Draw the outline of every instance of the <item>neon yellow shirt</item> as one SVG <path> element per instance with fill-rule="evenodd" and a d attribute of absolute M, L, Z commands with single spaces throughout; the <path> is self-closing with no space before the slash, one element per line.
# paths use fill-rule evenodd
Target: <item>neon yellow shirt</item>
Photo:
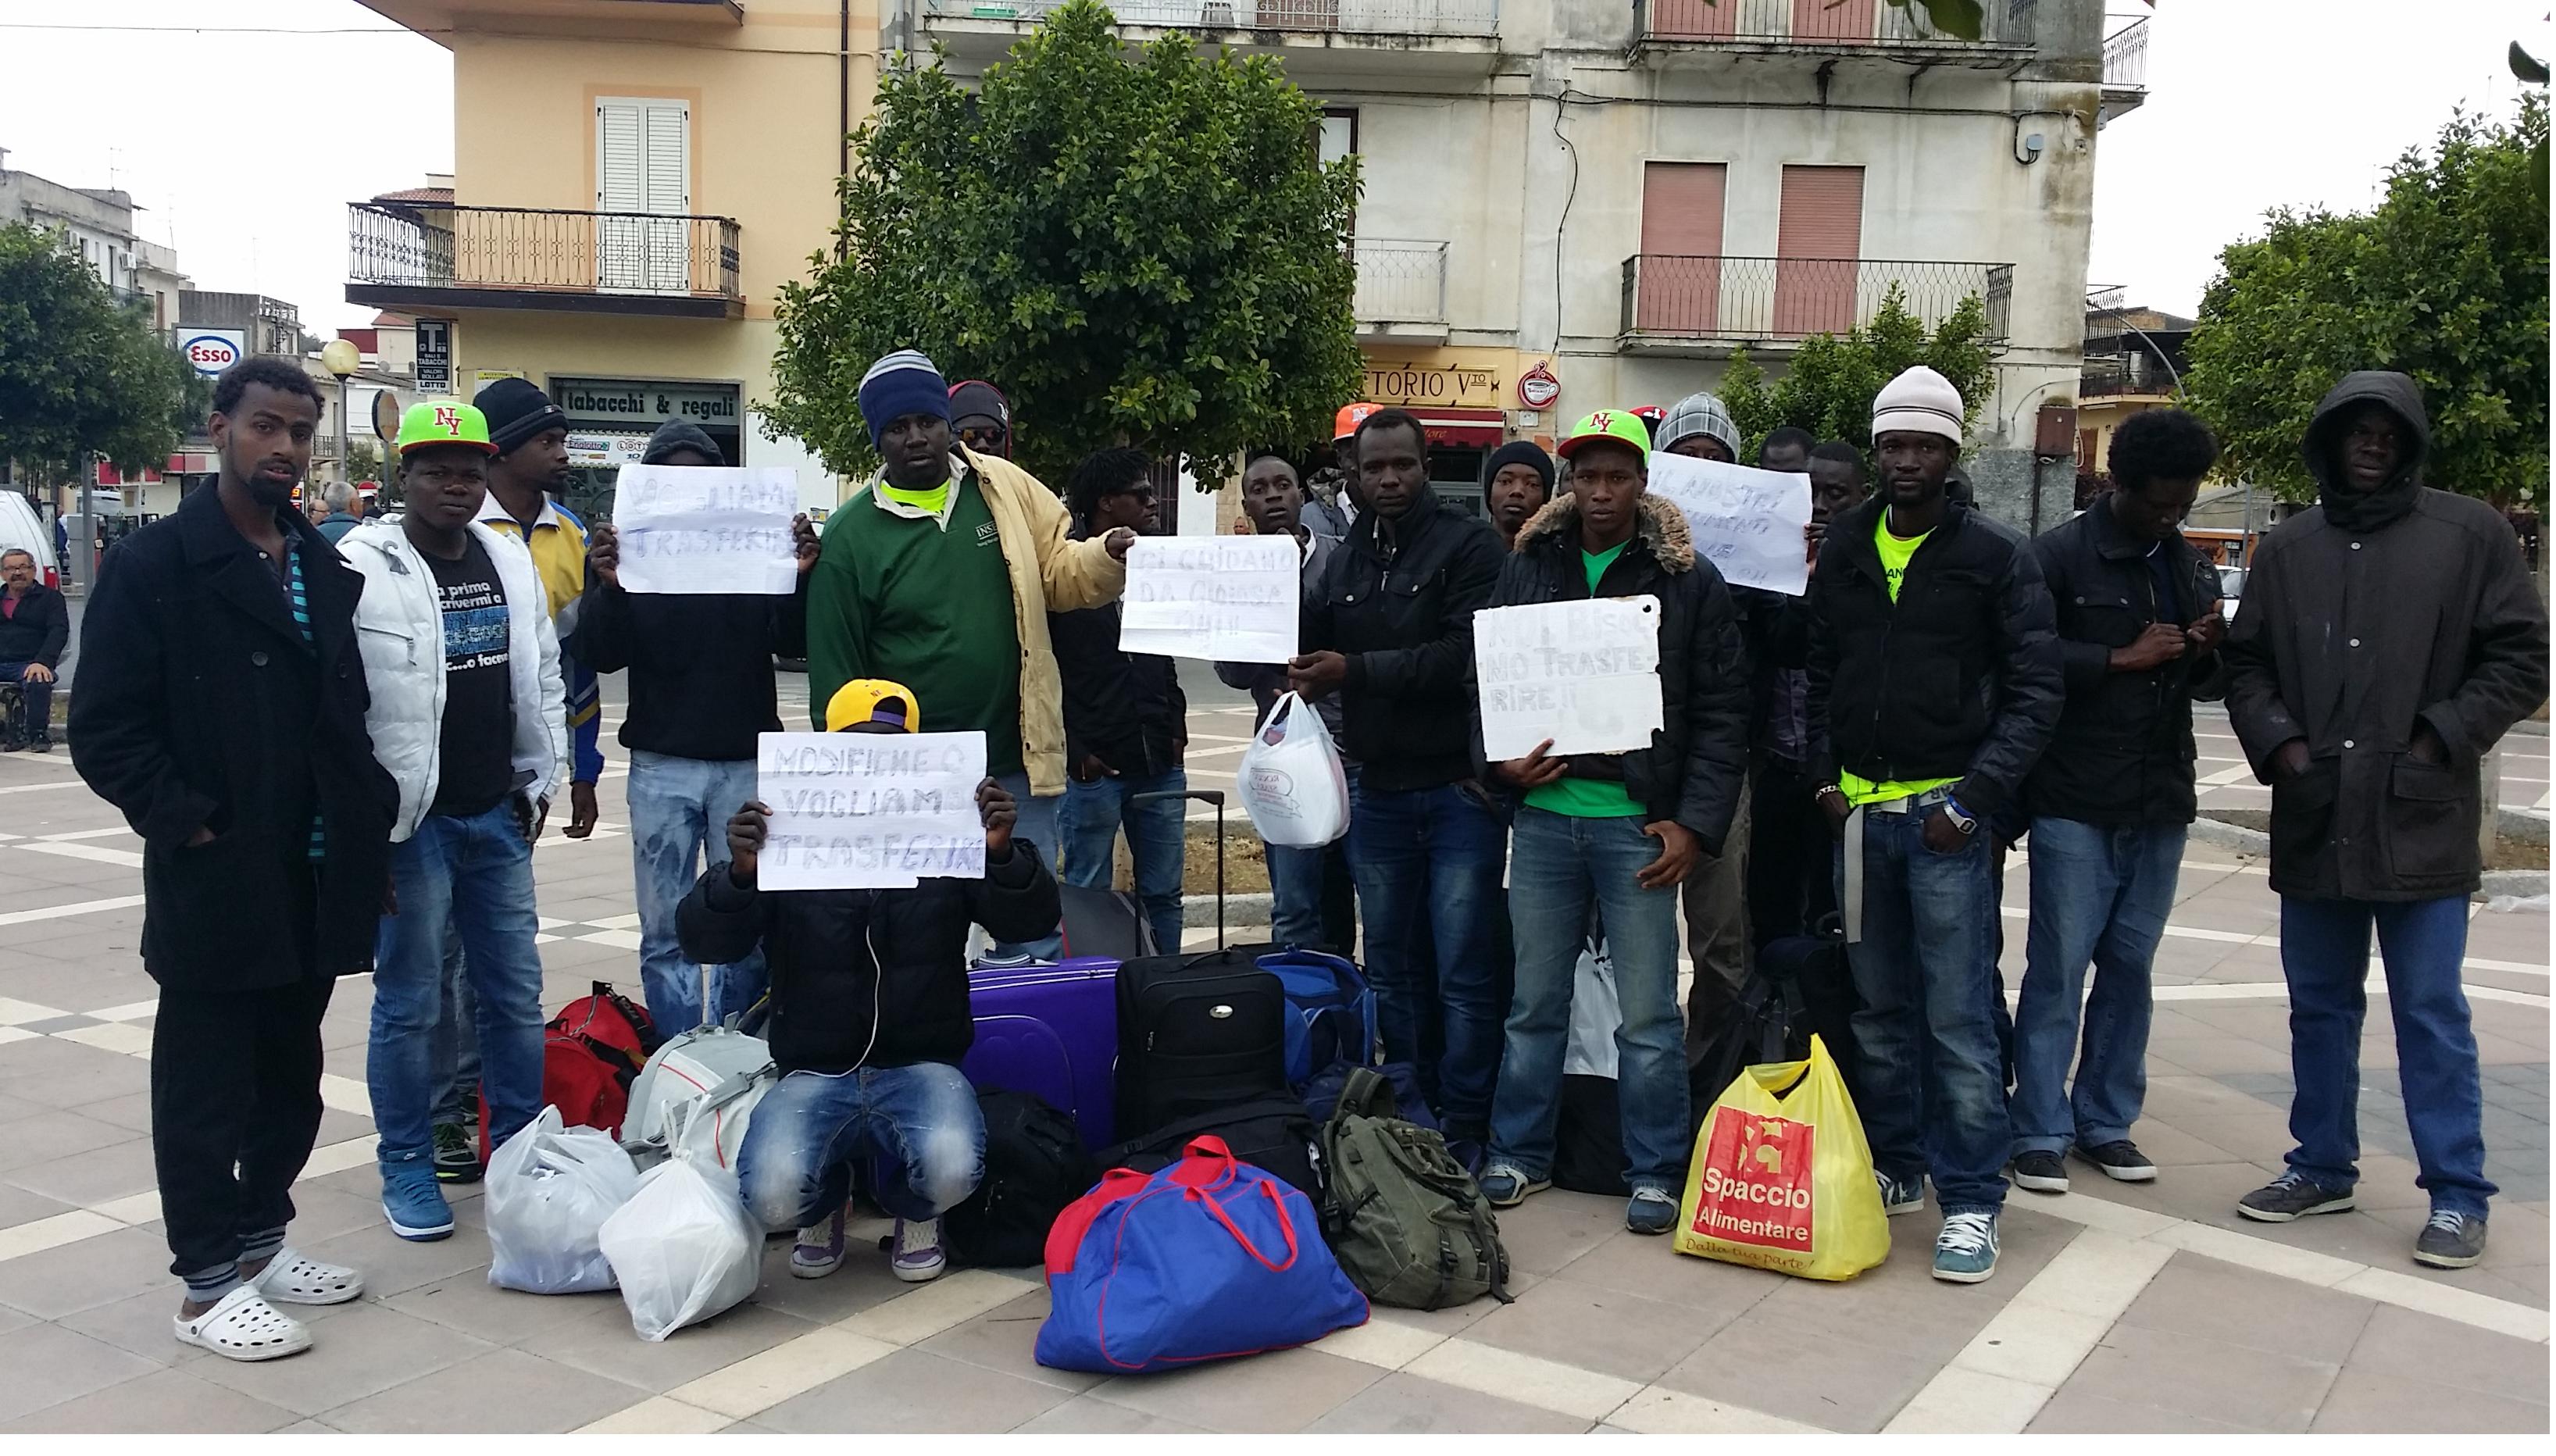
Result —
<path fill-rule="evenodd" d="M 937 517 L 943 513 L 949 499 L 950 482 L 946 480 L 938 485 L 922 489 L 909 489 L 894 486 L 882 479 L 877 488 L 887 498 L 914 509 Z"/>
<path fill-rule="evenodd" d="M 1921 794 L 1958 782 L 1958 777 L 1916 781 L 1870 781 L 1841 769 L 1838 785 L 1852 805 Z M 1886 589 L 1893 603 L 1898 598 L 1909 561 L 1931 534 L 1931 530 L 1912 538 L 1900 538 L 1888 530 L 1888 514 L 1885 509 L 1876 520 L 1874 542 L 1883 566 Z"/>
<path fill-rule="evenodd" d="M 1566 778 L 1530 790 L 1525 800 L 1529 805 L 1564 816 L 1593 818 L 1644 816 L 1645 810 L 1631 799 L 1620 782 Z M 1592 595 L 1603 574 L 1624 549 L 1629 541 L 1596 553 L 1583 550 L 1583 561 Z"/>

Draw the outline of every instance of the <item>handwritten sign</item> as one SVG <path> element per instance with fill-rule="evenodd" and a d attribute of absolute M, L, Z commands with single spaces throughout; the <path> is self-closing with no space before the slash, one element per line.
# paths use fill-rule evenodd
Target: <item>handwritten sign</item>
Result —
<path fill-rule="evenodd" d="M 613 512 L 619 543 L 621 587 L 633 593 L 789 595 L 799 581 L 791 524 L 798 507 L 796 472 L 791 469 L 628 465 L 618 472 Z"/>
<path fill-rule="evenodd" d="M 975 795 L 985 773 L 985 739 L 981 731 L 928 734 L 765 733 L 758 738 L 758 798 L 772 810 L 757 869 L 758 887 L 775 891 L 914 887 L 923 878 L 978 878 L 985 873 L 985 834 Z"/>
<path fill-rule="evenodd" d="M 1776 472 L 1655 451 L 1649 459 L 1649 492 L 1677 506 L 1687 519 L 1698 553 L 1713 561 L 1727 583 L 1800 596 L 1807 591 L 1808 574 L 1804 531 L 1811 518 L 1811 488 L 1807 474 Z"/>
<path fill-rule="evenodd" d="M 1659 601 L 1645 595 L 1487 609 L 1472 617 L 1480 714 L 1486 753 L 1493 762 L 1524 757 L 1549 738 L 1555 755 L 1610 753 L 1646 748 L 1664 721 L 1658 663 Z"/>
<path fill-rule="evenodd" d="M 1122 600 L 1120 649 L 1132 653 L 1239 663 L 1283 664 L 1296 655 L 1301 608 L 1300 549 L 1292 536 L 1224 538 L 1148 538 L 1132 544 L 1127 558 L 1127 584 Z"/>

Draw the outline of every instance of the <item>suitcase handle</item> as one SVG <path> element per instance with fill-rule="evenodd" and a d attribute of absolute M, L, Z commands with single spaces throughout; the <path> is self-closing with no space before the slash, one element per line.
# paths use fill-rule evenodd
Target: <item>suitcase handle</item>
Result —
<path fill-rule="evenodd" d="M 1225 815 L 1226 795 L 1222 790 L 1194 789 L 1182 791 L 1165 790 L 1142 792 L 1128 796 L 1130 807 L 1166 800 L 1192 799 L 1212 804 L 1216 811 L 1216 950 L 1225 949 L 1226 935 L 1224 916 L 1226 893 L 1225 868 Z M 1158 953 L 1180 954 L 1180 946 L 1157 947 Z"/>

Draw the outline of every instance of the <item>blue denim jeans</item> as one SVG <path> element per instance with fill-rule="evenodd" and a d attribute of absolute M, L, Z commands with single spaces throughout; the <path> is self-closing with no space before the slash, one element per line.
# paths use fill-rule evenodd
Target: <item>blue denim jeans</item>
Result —
<path fill-rule="evenodd" d="M 737 1159 L 745 1207 L 772 1232 L 808 1227 L 825 1219 L 848 1197 L 855 1158 L 870 1159 L 867 1186 L 891 1215 L 910 1220 L 937 1218 L 972 1193 L 983 1176 L 985 1132 L 975 1091 L 957 1068 L 937 1062 L 829 1074 L 803 1070 L 787 1073 L 756 1107 Z"/>
<path fill-rule="evenodd" d="M 367 1074 L 383 1164 L 427 1156 L 436 1087 L 434 1035 L 443 1008 L 447 939 L 456 929 L 463 946 L 482 1060 L 480 1082 L 488 1107 L 488 1145 L 495 1148 L 532 1120 L 542 1108 L 543 1021 L 531 848 L 518 829 L 511 800 L 472 817 L 427 815 L 409 841 L 392 845 L 391 872 L 399 913 L 382 917 L 378 934 Z"/>
<path fill-rule="evenodd" d="M 1617 1037 L 1619 1098 L 1628 1184 L 1678 1192 L 1688 1154 L 1689 1091 L 1677 995 L 1679 890 L 1642 890 L 1635 876 L 1659 857 L 1661 842 L 1642 834 L 1640 818 L 1574 818 L 1530 806 L 1520 809 L 1514 825 L 1509 910 L 1516 947 L 1515 997 L 1509 1014 L 1491 1128 L 1491 1156 L 1540 1178 L 1551 1171 L 1575 978 L 1593 902 L 1599 909 L 1623 1014 Z"/>
<path fill-rule="evenodd" d="M 2282 898 L 2281 953 L 2290 999 L 2294 1095 L 2289 1129 L 2298 1146 L 2286 1155 L 2289 1167 L 2333 1191 L 2353 1188 L 2358 1176 L 2357 1111 L 2369 937 L 2374 919 L 2397 1049 L 2400 1088 L 2420 1171 L 2416 1183 L 2430 1194 L 2432 1207 L 2484 1218 L 2496 1187 L 2485 1177 L 2479 1057 L 2461 978 L 2468 927 L 2469 898 L 2456 895 L 2408 904 Z"/>
<path fill-rule="evenodd" d="M 480 1066 L 475 1000 L 470 989 L 458 926 L 447 925 L 442 1009 L 433 1036 L 433 1072 L 435 1089 L 431 1121 L 438 1126 L 465 1127 L 477 1121 Z"/>
<path fill-rule="evenodd" d="M 704 870 L 728 864 L 725 822 L 756 794 L 758 769 L 754 760 L 723 762 L 695 760 L 633 750 L 626 787 L 641 938 L 640 963 L 645 1005 L 659 1031 L 668 1036 L 747 1011 L 763 994 L 766 972 L 760 949 L 734 964 L 708 967 L 713 1003 L 703 1006 L 703 967 L 684 958 L 678 940 L 675 911 Z"/>
<path fill-rule="evenodd" d="M 2012 1153 L 2064 1153 L 2072 1142 L 2090 1148 L 2127 1139 L 2141 1112 L 2146 1081 L 2144 1060 L 2152 1019 L 2150 967 L 2173 904 L 2186 826 L 2110 827 L 2046 816 L 2032 823 L 2027 966 L 2014 1019 L 2014 1087 L 2008 1101 Z M 2095 976 L 2091 999 L 2085 991 L 2090 963 Z"/>
<path fill-rule="evenodd" d="M 1354 955 L 1356 932 L 1354 907 L 1344 840 L 1314 848 L 1263 844 L 1272 895 L 1271 928 L 1273 941 L 1285 946 L 1319 948 L 1344 956 Z"/>
<path fill-rule="evenodd" d="M 25 674 L 32 662 L 0 662 L 0 682 L 15 683 L 21 688 L 24 713 L 23 731 L 29 742 L 51 742 L 51 699 L 56 683 L 27 681 Z M 0 736 L 5 736 L 10 725 L 0 723 Z"/>
<path fill-rule="evenodd" d="M 1057 835 L 1062 847 L 1064 883 L 1084 888 L 1108 888 L 1112 881 L 1114 841 L 1123 824 L 1133 861 L 1135 887 L 1160 954 L 1180 953 L 1186 801 L 1176 798 L 1135 805 L 1129 801 L 1139 793 L 1187 791 L 1185 771 L 1177 768 L 1150 778 L 1124 776 L 1086 783 L 1070 781 L 1057 812 Z"/>
<path fill-rule="evenodd" d="M 1457 1134 L 1477 1137 L 1487 1127 L 1502 1045 L 1507 970 L 1496 962 L 1501 947 L 1495 924 L 1503 915 L 1504 825 L 1476 786 L 1449 785 L 1414 790 L 1379 790 L 1352 782 L 1348 852 L 1362 918 L 1369 982 L 1375 993 L 1386 1059 L 1416 1063 L 1425 1093 Z M 1417 965 L 1411 950 L 1422 925 L 1434 950 L 1435 967 Z M 1444 1050 L 1433 1059 L 1423 1050 L 1434 1043 Z M 1425 994 L 1434 974 L 1435 997 Z"/>
<path fill-rule="evenodd" d="M 995 776 L 996 783 L 1014 798 L 1017 808 L 1014 837 L 1037 847 L 1043 862 L 1054 872 L 1059 862 L 1060 838 L 1059 811 L 1063 796 L 1033 796 L 1026 772 Z M 1063 952 L 1062 932 L 1029 942 L 994 942 L 987 953 L 998 958 L 1054 960 Z M 1164 953 L 1177 953 L 1177 936 L 1173 946 L 1164 948 Z"/>
<path fill-rule="evenodd" d="M 1921 835 L 1922 814 L 1864 812 L 1862 938 L 1847 947 L 1861 1006 L 1853 1019 L 1863 1068 L 1857 1107 L 1877 1169 L 1905 1181 L 1931 1169 L 1943 1213 L 1997 1211 L 2002 1206 L 2009 1136 L 1994 1020 L 1997 978 L 1993 957 L 1999 913 L 1988 834 L 1981 831 L 1949 856 L 1925 848 Z M 1845 899 L 1844 846 L 1833 851 L 1840 904 Z"/>

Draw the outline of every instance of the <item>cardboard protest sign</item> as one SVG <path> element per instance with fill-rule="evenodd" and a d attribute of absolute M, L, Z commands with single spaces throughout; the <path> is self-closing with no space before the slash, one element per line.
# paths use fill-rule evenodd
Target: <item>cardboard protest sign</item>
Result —
<path fill-rule="evenodd" d="M 1296 655 L 1301 608 L 1301 550 L 1292 536 L 1269 537 L 1146 538 L 1132 544 L 1127 558 L 1127 584 L 1122 600 L 1120 647 L 1124 652 L 1224 662 L 1283 664 Z"/>
<path fill-rule="evenodd" d="M 791 524 L 798 508 L 796 472 L 788 468 L 743 468 L 631 465 L 619 469 L 612 518 L 619 542 L 618 578 L 623 589 L 634 593 L 789 595 L 796 589 L 798 573 Z"/>
<path fill-rule="evenodd" d="M 1659 601 L 1647 595 L 1484 609 L 1472 618 L 1481 724 L 1486 754 L 1494 762 L 1524 757 L 1549 738 L 1555 755 L 1619 752 L 1648 747 L 1664 720 L 1658 662 Z"/>
<path fill-rule="evenodd" d="M 982 731 L 926 734 L 767 733 L 758 736 L 758 798 L 771 809 L 766 844 L 758 856 L 757 883 L 764 891 L 912 887 L 923 878 L 977 878 L 985 872 L 985 834 L 975 792 L 985 776 L 985 740 Z"/>
<path fill-rule="evenodd" d="M 1678 507 L 1687 520 L 1698 554 L 1713 561 L 1727 583 L 1799 596 L 1806 592 L 1809 573 L 1804 533 L 1812 514 L 1811 486 L 1807 474 L 1769 471 L 1662 452 L 1649 456 L 1648 491 Z"/>

